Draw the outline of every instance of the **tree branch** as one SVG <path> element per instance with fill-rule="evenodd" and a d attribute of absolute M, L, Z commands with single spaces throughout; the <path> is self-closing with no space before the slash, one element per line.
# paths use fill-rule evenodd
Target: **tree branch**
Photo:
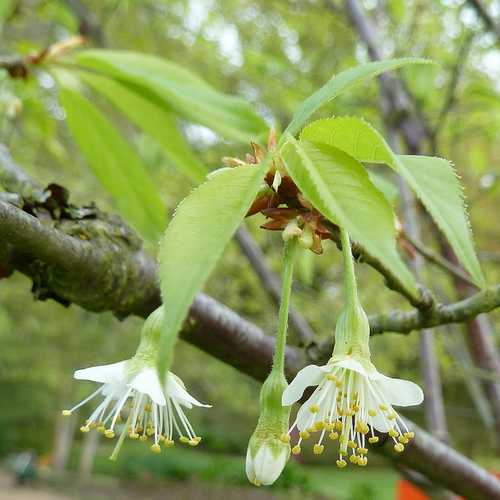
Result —
<path fill-rule="evenodd" d="M 385 332 L 409 333 L 414 330 L 419 330 L 425 328 L 430 328 L 446 324 L 467 322 L 482 313 L 492 311 L 500 306 L 500 284 L 483 290 L 461 301 L 450 304 L 437 304 L 433 310 L 427 312 L 415 311 L 404 312 L 402 311 L 394 311 L 384 314 L 370 316 L 370 322 L 371 336 Z"/>

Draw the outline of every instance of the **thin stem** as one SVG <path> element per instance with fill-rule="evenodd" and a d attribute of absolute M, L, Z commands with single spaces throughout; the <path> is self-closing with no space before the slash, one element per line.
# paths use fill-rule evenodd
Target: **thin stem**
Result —
<path fill-rule="evenodd" d="M 344 228 L 340 227 L 340 232 L 344 266 L 344 281 L 346 301 L 350 305 L 354 305 L 357 301 L 358 298 L 357 293 L 357 288 L 350 242 L 348 233 Z"/>
<path fill-rule="evenodd" d="M 284 369 L 284 363 L 287 332 L 289 308 L 293 276 L 294 264 L 297 247 L 297 242 L 294 237 L 293 239 L 286 241 L 284 245 L 283 258 L 282 286 L 281 299 L 278 320 L 278 329 L 275 348 L 273 358 L 273 370 L 277 370 L 282 373 Z"/>

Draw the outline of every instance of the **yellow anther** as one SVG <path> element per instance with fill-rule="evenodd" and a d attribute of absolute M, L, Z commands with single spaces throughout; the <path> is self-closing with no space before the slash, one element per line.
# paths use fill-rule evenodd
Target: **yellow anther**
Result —
<path fill-rule="evenodd" d="M 191 439 L 188 442 L 189 445 L 194 447 L 198 445 L 200 441 L 200 439 L 199 441 L 196 437 Z"/>
<path fill-rule="evenodd" d="M 359 407 L 357 404 L 355 404 L 351 406 L 351 410 L 356 413 L 358 412 L 360 408 Z"/>
<path fill-rule="evenodd" d="M 154 433 L 154 429 L 152 427 L 148 427 L 146 430 L 147 437 L 148 435 L 149 437 L 153 435 Z"/>
<path fill-rule="evenodd" d="M 343 459 L 339 459 L 335 461 L 337 462 L 336 463 L 337 467 L 342 468 L 344 468 L 347 464 L 347 462 Z"/>
<path fill-rule="evenodd" d="M 287 434 L 282 434 L 279 439 L 280 439 L 280 441 L 286 444 L 290 442 L 290 436 Z"/>
<path fill-rule="evenodd" d="M 337 388 L 340 389 L 342 387 L 342 383 L 339 379 L 335 384 Z M 340 395 L 343 393 L 341 392 L 338 394 Z"/>
<path fill-rule="evenodd" d="M 143 430 L 142 426 L 137 426 L 136 428 L 136 432 L 139 433 L 141 433 Z"/>
<path fill-rule="evenodd" d="M 371 408 L 368 412 L 368 415 L 372 417 L 375 417 L 377 413 L 376 410 L 372 409 Z"/>
<path fill-rule="evenodd" d="M 318 413 L 320 409 L 320 407 L 316 404 L 314 404 L 310 406 L 309 411 L 312 413 Z"/>
<path fill-rule="evenodd" d="M 342 431 L 343 427 L 343 425 L 341 421 L 337 421 L 335 424 L 335 426 L 338 431 Z"/>
<path fill-rule="evenodd" d="M 368 461 L 367 458 L 368 457 L 359 457 L 357 463 L 358 466 L 366 466 Z"/>
<path fill-rule="evenodd" d="M 317 421 L 314 425 L 316 431 L 320 431 L 324 429 L 325 427 L 325 423 L 322 421 Z"/>
<path fill-rule="evenodd" d="M 189 438 L 185 436 L 180 436 L 179 441 L 182 443 L 187 444 L 189 442 Z"/>
<path fill-rule="evenodd" d="M 415 435 L 413 431 L 408 431 L 410 432 L 405 432 L 404 435 L 406 437 L 409 439 L 415 438 L 414 437 Z"/>
<path fill-rule="evenodd" d="M 300 438 L 304 439 L 304 440 L 309 438 L 310 436 L 309 432 L 306 430 L 302 430 L 304 431 L 300 431 L 299 434 Z"/>
<path fill-rule="evenodd" d="M 334 430 L 335 428 L 335 423 L 333 422 L 325 422 L 325 429 L 330 432 Z"/>
<path fill-rule="evenodd" d="M 395 420 L 397 416 L 398 415 L 394 412 L 392 412 L 388 417 L 389 420 Z"/>
<path fill-rule="evenodd" d="M 367 448 L 359 447 L 357 450 L 358 453 L 362 455 L 366 455 L 368 453 L 368 449 Z"/>
<path fill-rule="evenodd" d="M 161 448 L 160 445 L 155 443 L 150 448 L 150 449 L 152 452 L 157 454 L 161 452 Z"/>
<path fill-rule="evenodd" d="M 351 440 L 350 439 L 347 443 L 347 446 L 353 449 L 356 449 L 358 445 L 357 444 L 355 441 Z"/>
<path fill-rule="evenodd" d="M 149 403 L 144 406 L 144 411 L 149 412 L 151 411 L 151 403 L 150 405 Z"/>
<path fill-rule="evenodd" d="M 104 431 L 106 430 L 104 425 L 102 424 L 101 424 L 96 428 L 97 432 L 102 433 L 106 432 Z"/>
<path fill-rule="evenodd" d="M 406 436 L 402 435 L 400 435 L 398 439 L 400 443 L 406 444 L 410 441 L 409 440 Z"/>
<path fill-rule="evenodd" d="M 200 443 L 202 440 L 201 436 L 196 436 L 192 439 L 195 440 L 196 440 L 197 443 Z"/>
<path fill-rule="evenodd" d="M 166 448 L 170 448 L 174 447 L 175 444 L 173 440 L 165 438 L 164 444 Z"/>
<path fill-rule="evenodd" d="M 394 438 L 398 437 L 399 435 L 399 433 L 393 428 L 388 431 L 389 436 L 390 436 Z"/>
<path fill-rule="evenodd" d="M 113 430 L 112 429 L 108 429 L 104 431 L 104 436 L 109 439 L 111 439 L 115 437 L 115 434 Z"/>
<path fill-rule="evenodd" d="M 253 483 L 256 487 L 260 487 L 261 485 L 262 484 L 258 481 L 256 480 L 255 479 Z"/>
<path fill-rule="evenodd" d="M 340 435 L 336 432 L 332 432 L 329 434 L 329 438 L 332 440 L 337 440 L 339 436 Z"/>
<path fill-rule="evenodd" d="M 91 429 L 96 429 L 98 426 L 99 425 L 95 422 L 92 422 L 87 424 Z"/>
<path fill-rule="evenodd" d="M 129 434 L 129 438 L 133 439 L 137 439 L 139 438 L 139 434 L 138 434 L 134 432 L 130 432 Z"/>
<path fill-rule="evenodd" d="M 86 433 L 90 431 L 90 427 L 87 425 L 80 427 L 80 431 L 84 433 Z"/>
<path fill-rule="evenodd" d="M 301 450 L 301 447 L 299 445 L 295 445 L 291 450 L 292 454 L 296 455 L 300 454 Z"/>
<path fill-rule="evenodd" d="M 158 439 L 159 439 L 160 442 L 164 442 L 165 440 L 165 436 L 161 434 L 160 434 Z"/>
<path fill-rule="evenodd" d="M 310 434 L 317 432 L 316 428 L 314 427 L 316 426 L 311 426 L 306 429 L 306 431 Z"/>
<path fill-rule="evenodd" d="M 328 379 L 326 380 L 332 381 L 336 381 L 337 379 L 335 375 L 333 374 L 327 374 L 326 378 Z"/>
<path fill-rule="evenodd" d="M 315 444 L 313 448 L 313 452 L 314 454 L 319 455 L 323 453 L 324 449 L 324 445 L 316 444 Z"/>
<path fill-rule="evenodd" d="M 389 410 L 388 409 L 388 406 L 384 404 L 380 404 L 379 406 L 380 410 L 385 411 Z"/>
<path fill-rule="evenodd" d="M 379 441 L 379 437 L 377 436 L 373 436 L 368 439 L 369 443 L 373 444 L 378 442 Z"/>
<path fill-rule="evenodd" d="M 61 412 L 63 416 L 70 416 L 72 414 L 70 410 L 62 410 L 62 412 Z"/>
<path fill-rule="evenodd" d="M 404 445 L 402 443 L 398 443 L 394 445 L 394 450 L 399 453 L 403 452 L 404 450 Z"/>
<path fill-rule="evenodd" d="M 143 442 L 147 441 L 148 437 L 147 435 L 143 434 L 141 435 L 140 435 L 139 439 L 142 443 Z"/>
<path fill-rule="evenodd" d="M 118 415 L 116 421 L 117 423 L 121 423 L 123 420 L 121 416 L 122 415 Z"/>
<path fill-rule="evenodd" d="M 354 464 L 358 462 L 358 456 L 354 454 L 353 454 L 349 457 L 349 461 Z M 361 458 L 360 456 L 359 458 Z"/>

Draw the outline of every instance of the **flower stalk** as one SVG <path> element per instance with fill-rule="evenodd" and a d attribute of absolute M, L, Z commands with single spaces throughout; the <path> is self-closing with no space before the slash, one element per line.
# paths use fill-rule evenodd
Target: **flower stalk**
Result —
<path fill-rule="evenodd" d="M 273 484 L 280 475 L 288 460 L 290 453 L 290 440 L 287 433 L 290 409 L 282 406 L 282 396 L 288 385 L 284 373 L 284 363 L 288 322 L 288 315 L 293 277 L 294 262 L 297 249 L 297 236 L 285 240 L 283 258 L 282 293 L 278 319 L 278 328 L 271 372 L 262 386 L 260 397 L 260 404 L 261 410 L 258 422 L 255 430 L 249 441 L 246 460 L 246 473 L 250 482 L 257 486 Z"/>

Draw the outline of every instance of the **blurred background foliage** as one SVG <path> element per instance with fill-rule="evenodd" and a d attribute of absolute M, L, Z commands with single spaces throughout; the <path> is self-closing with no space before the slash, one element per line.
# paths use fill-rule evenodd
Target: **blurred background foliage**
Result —
<path fill-rule="evenodd" d="M 335 73 L 368 59 L 366 52 L 347 20 L 340 1 L 300 0 L 89 0 L 83 1 L 1 0 L 0 5 L 1 53 L 23 55 L 75 34 L 82 28 L 81 5 L 94 34 L 91 44 L 154 54 L 185 66 L 225 93 L 239 95 L 251 102 L 267 121 L 283 129 L 297 105 Z M 384 56 L 419 56 L 435 60 L 439 67 L 416 66 L 401 71 L 431 129 L 438 122 L 437 151 L 454 162 L 464 184 L 477 246 L 489 284 L 500 281 L 500 231 L 498 211 L 500 195 L 500 55 L 495 37 L 487 33 L 474 13 L 463 0 L 367 0 L 363 3 L 381 31 Z M 30 292 L 31 282 L 19 274 L 0 282 L 0 454 L 33 447 L 40 454 L 52 453 L 58 410 L 83 397 L 92 385 L 72 382 L 72 372 L 77 368 L 120 360 L 133 354 L 141 323 L 137 317 L 119 321 L 110 314 L 93 314 L 73 306 L 66 308 L 54 302 L 35 302 Z M 10 79 L 0 73 L 0 140 L 9 146 L 16 161 L 44 186 L 54 181 L 70 190 L 72 202 L 80 206 L 95 201 L 101 209 L 116 212 L 112 200 L 92 174 L 68 133 L 55 82 L 50 74 L 42 70 L 27 81 Z M 174 368 L 200 400 L 214 404 L 212 410 L 192 412 L 193 422 L 205 437 L 204 447 L 189 454 L 217 453 L 242 455 L 258 415 L 258 383 L 185 343 L 179 343 Z M 469 366 L 462 326 L 437 329 L 437 348 L 442 374 L 447 415 L 453 446 L 489 466 L 494 466 L 495 445 L 487 413 L 481 410 L 484 397 L 477 383 L 481 376 Z M 340 300 L 340 254 L 331 244 L 321 257 L 302 261 L 292 303 L 308 320 L 320 340 L 331 334 Z M 235 244 L 231 244 L 205 290 L 271 334 L 276 325 L 276 309 Z M 191 188 L 191 182 L 171 165 L 154 139 L 142 133 L 112 109 L 114 121 L 144 161 L 170 213 Z M 417 332 L 407 336 L 388 334 L 373 339 L 372 350 L 381 371 L 420 382 Z M 244 156 L 249 146 L 230 143 L 202 126 L 183 123 L 182 128 L 194 151 L 210 169 L 220 168 L 222 156 Z M 320 111 L 319 116 L 360 114 L 383 131 L 376 82 L 353 89 Z M 121 474 L 133 464 L 172 477 L 197 473 L 196 458 L 188 458 L 180 451 L 178 471 L 173 453 L 156 463 L 156 457 L 140 458 L 143 451 L 132 446 L 118 466 L 98 460 L 98 469 Z M 399 297 L 385 288 L 380 277 L 367 267 L 358 265 L 363 302 L 369 314 L 404 305 Z M 247 224 L 265 252 L 270 266 L 280 271 L 280 234 L 258 231 L 259 217 Z M 440 271 L 428 266 L 426 281 L 441 299 L 453 297 L 452 281 Z M 458 64 L 461 73 L 451 106 L 443 120 L 439 117 L 448 98 L 450 82 Z M 302 468 L 290 471 L 291 483 L 307 484 Z M 407 414 L 423 425 L 422 408 Z M 242 460 L 232 472 L 243 483 Z M 466 57 L 460 49 L 470 42 Z M 498 2 L 483 2 L 494 10 Z M 329 453 L 320 462 L 332 462 Z M 498 326 L 498 312 L 491 317 Z M 157 246 L 147 244 L 153 254 Z M 285 488 L 288 474 L 280 484 Z"/>

